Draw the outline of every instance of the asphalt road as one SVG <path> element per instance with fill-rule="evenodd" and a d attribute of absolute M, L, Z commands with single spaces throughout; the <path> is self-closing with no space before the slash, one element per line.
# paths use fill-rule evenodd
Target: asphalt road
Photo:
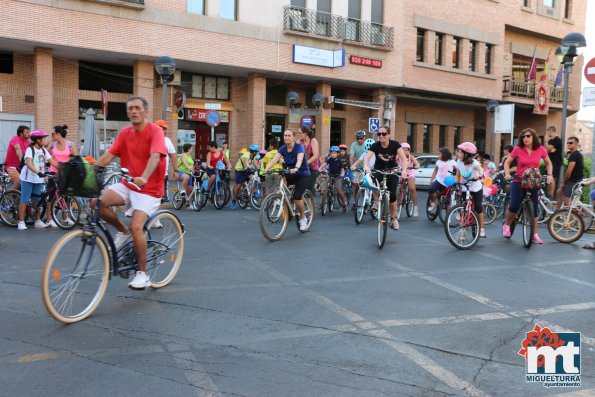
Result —
<path fill-rule="evenodd" d="M 0 396 L 460 396 L 595 396 L 595 252 L 579 248 L 587 239 L 568 245 L 556 243 L 543 228 L 540 233 L 546 244 L 525 249 L 518 234 L 505 241 L 497 225 L 487 226 L 488 237 L 470 251 L 458 251 L 447 242 L 439 220 L 428 222 L 420 205 L 421 217 L 402 220 L 400 231 L 390 231 L 385 248 L 379 251 L 375 244 L 375 224 L 368 218 L 361 226 L 354 225 L 352 213 L 317 217 L 311 233 L 300 234 L 292 222 L 283 240 L 272 244 L 261 237 L 256 210 L 215 210 L 210 204 L 198 214 L 188 209 L 177 213 L 186 226 L 184 263 L 173 284 L 163 289 L 137 292 L 127 289 L 125 279 L 112 279 L 105 297 L 92 317 L 67 327 L 55 321 L 45 312 L 40 295 L 41 266 L 48 249 L 63 232 L 54 230 L 31 230 L 20 232 L 0 225 Z M 545 388 L 540 384 L 525 382 L 525 358 L 517 354 L 523 338 L 537 324 L 550 327 L 552 331 L 581 332 L 581 389 Z"/>

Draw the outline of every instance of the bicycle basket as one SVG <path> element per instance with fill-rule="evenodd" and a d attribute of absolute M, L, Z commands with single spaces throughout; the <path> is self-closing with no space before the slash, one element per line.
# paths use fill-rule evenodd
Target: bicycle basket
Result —
<path fill-rule="evenodd" d="M 98 197 L 101 189 L 101 185 L 97 175 L 102 175 L 102 173 L 96 173 L 92 165 L 80 156 L 75 156 L 66 163 L 61 163 L 58 172 L 58 187 L 61 194 L 73 196 L 93 198 L 91 197 Z"/>
<path fill-rule="evenodd" d="M 524 171 L 521 180 L 521 185 L 523 189 L 535 189 L 540 188 L 541 184 L 541 177 L 540 172 L 538 168 L 529 168 Z"/>

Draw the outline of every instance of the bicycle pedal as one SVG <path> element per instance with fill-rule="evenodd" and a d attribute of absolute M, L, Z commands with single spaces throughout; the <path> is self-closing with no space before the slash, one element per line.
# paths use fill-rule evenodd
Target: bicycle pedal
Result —
<path fill-rule="evenodd" d="M 121 278 L 125 279 L 129 279 L 130 275 L 130 271 L 126 270 L 127 271 L 122 271 L 118 273 Z"/>

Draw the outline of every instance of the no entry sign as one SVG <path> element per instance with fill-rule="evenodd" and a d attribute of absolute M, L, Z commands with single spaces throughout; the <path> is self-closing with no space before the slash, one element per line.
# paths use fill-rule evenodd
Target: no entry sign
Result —
<path fill-rule="evenodd" d="M 585 66 L 584 71 L 584 75 L 587 80 L 588 81 L 592 84 L 595 84 L 595 58 L 592 58 Z"/>

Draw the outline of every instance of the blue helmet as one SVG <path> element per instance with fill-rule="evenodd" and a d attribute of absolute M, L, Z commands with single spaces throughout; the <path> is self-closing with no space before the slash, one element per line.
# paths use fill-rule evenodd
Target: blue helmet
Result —
<path fill-rule="evenodd" d="M 259 152 L 260 150 L 259 146 L 255 144 L 253 144 L 249 146 L 249 150 L 255 152 Z"/>
<path fill-rule="evenodd" d="M 374 182 L 371 175 L 368 174 L 363 177 L 363 185 L 367 188 L 373 190 L 379 190 L 379 188 Z"/>
<path fill-rule="evenodd" d="M 330 148 L 330 152 L 334 152 L 333 151 L 338 153 L 340 151 L 338 146 L 331 146 Z"/>
<path fill-rule="evenodd" d="M 364 142 L 364 148 L 367 152 L 370 148 L 375 142 L 373 139 L 369 138 Z"/>
<path fill-rule="evenodd" d="M 364 137 L 365 135 L 365 131 L 363 130 L 358 130 L 357 132 L 356 130 L 355 136 L 358 137 Z"/>

